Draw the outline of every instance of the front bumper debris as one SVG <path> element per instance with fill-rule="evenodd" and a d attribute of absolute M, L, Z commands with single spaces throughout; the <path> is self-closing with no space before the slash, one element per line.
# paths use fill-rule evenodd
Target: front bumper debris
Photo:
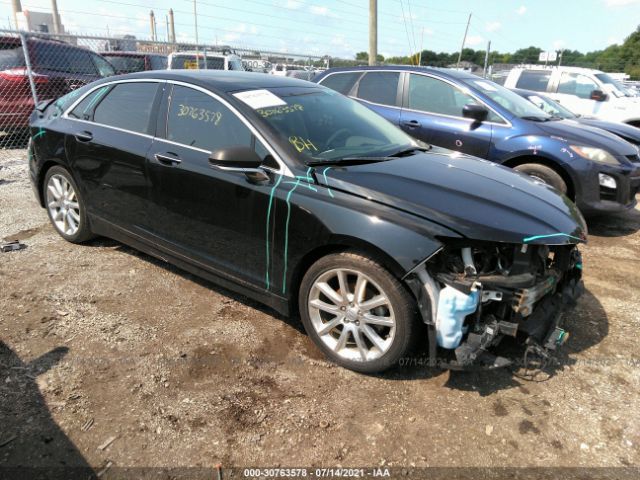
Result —
<path fill-rule="evenodd" d="M 569 334 L 563 327 L 563 317 L 573 307 L 584 290 L 582 279 L 582 259 L 575 245 L 547 246 L 521 246 L 513 246 L 513 255 L 509 258 L 509 248 L 504 246 L 471 248 L 460 257 L 466 259 L 458 263 L 455 248 L 446 249 L 436 258 L 431 259 L 407 281 L 417 295 L 420 311 L 429 329 L 429 364 L 455 370 L 478 368 L 489 369 L 521 364 L 526 368 L 540 368 L 548 363 L 557 350 L 568 340 Z M 474 309 L 470 309 L 467 301 L 464 310 L 457 311 L 455 302 L 450 302 L 447 293 L 452 287 L 473 299 L 478 299 Z M 523 347 L 506 356 L 497 348 L 505 337 L 511 337 Z M 442 344 L 442 329 L 448 333 L 449 343 Z M 457 336 L 449 335 L 458 325 L 462 327 Z M 460 338 L 459 344 L 451 345 L 450 338 Z M 496 257 L 495 261 L 488 258 L 493 252 Z M 451 318 L 458 320 L 452 323 Z"/>

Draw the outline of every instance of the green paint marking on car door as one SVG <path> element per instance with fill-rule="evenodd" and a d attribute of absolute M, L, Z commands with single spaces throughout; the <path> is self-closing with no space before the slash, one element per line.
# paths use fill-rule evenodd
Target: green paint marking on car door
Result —
<path fill-rule="evenodd" d="M 269 241 L 270 219 L 274 195 L 276 189 L 282 180 L 283 176 L 279 174 L 277 180 L 271 189 L 269 198 L 268 205 L 266 220 L 266 265 L 265 282 L 267 291 L 270 287 L 270 280 L 269 276 L 270 264 L 270 245 Z"/>
<path fill-rule="evenodd" d="M 288 193 L 286 197 L 287 213 L 285 228 L 284 258 L 283 278 L 282 293 L 285 294 L 286 292 L 286 288 L 288 260 L 288 243 L 289 227 L 291 207 L 290 206 L 290 199 L 292 194 L 297 187 L 300 183 L 299 177 L 296 182 L 292 188 Z"/>
<path fill-rule="evenodd" d="M 323 170 L 322 174 L 324 179 L 327 186 L 329 195 L 333 198 L 334 196 L 332 192 L 330 186 L 329 188 L 329 183 L 327 179 L 326 172 L 332 167 L 327 167 Z"/>

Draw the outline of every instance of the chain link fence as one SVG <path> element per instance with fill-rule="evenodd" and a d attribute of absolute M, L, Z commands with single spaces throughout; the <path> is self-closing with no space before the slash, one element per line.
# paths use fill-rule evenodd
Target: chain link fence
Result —
<path fill-rule="evenodd" d="M 0 29 L 0 160 L 23 154 L 29 139 L 28 123 L 31 113 L 39 102 L 59 97 L 93 81 L 113 75 L 137 71 L 173 68 L 194 68 L 243 70 L 294 76 L 307 79 L 312 77 L 315 69 L 324 65 L 324 59 L 318 56 L 277 52 L 235 47 L 230 45 L 214 45 L 164 42 L 138 39 L 132 36 L 109 37 L 51 34 L 13 31 Z"/>

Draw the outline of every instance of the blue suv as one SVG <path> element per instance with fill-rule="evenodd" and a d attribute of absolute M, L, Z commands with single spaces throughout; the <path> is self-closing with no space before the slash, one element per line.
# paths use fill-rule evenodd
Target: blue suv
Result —
<path fill-rule="evenodd" d="M 313 81 L 358 100 L 421 141 L 496 162 L 533 177 L 556 188 L 573 200 L 585 215 L 624 211 L 636 205 L 636 194 L 640 189 L 640 155 L 637 147 L 606 131 L 550 115 L 510 90 L 477 76 L 460 71 L 408 66 L 354 67 L 330 69 L 317 76 Z"/>

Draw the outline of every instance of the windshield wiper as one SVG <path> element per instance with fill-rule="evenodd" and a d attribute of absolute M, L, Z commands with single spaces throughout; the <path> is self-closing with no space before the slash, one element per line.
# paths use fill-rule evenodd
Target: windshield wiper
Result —
<path fill-rule="evenodd" d="M 334 165 L 352 165 L 381 162 L 390 160 L 393 158 L 391 157 L 360 156 L 362 157 L 346 157 L 334 159 L 320 160 L 313 160 L 305 163 L 309 166 Z"/>
<path fill-rule="evenodd" d="M 430 145 L 428 148 L 415 146 L 416 147 L 411 147 L 402 149 L 390 155 L 392 157 L 400 157 L 407 156 L 414 153 L 419 152 L 424 152 L 428 151 L 431 147 Z"/>
<path fill-rule="evenodd" d="M 521 119 L 532 121 L 541 122 L 545 122 L 550 121 L 552 117 L 529 116 L 522 116 Z"/>

